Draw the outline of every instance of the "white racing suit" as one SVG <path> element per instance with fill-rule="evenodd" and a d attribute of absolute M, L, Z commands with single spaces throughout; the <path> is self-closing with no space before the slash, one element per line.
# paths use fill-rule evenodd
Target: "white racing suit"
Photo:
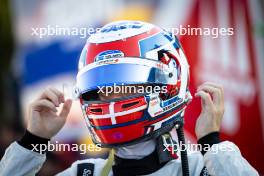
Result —
<path fill-rule="evenodd" d="M 258 175 L 257 171 L 243 158 L 237 146 L 231 142 L 225 141 L 217 144 L 213 144 L 210 150 L 206 152 L 204 156 L 200 152 L 196 152 L 188 151 L 189 168 L 191 176 L 207 175 L 228 176 L 253 176 Z M 1 161 L 0 166 L 0 176 L 6 176 L 35 175 L 40 169 L 45 161 L 46 157 L 45 154 L 41 154 L 30 150 L 23 147 L 16 142 L 13 142 L 7 149 Z M 107 160 L 101 159 L 87 159 L 74 162 L 71 167 L 62 172 L 57 175 L 60 176 L 74 176 L 78 175 L 87 176 L 99 176 Z M 160 176 L 177 176 L 182 175 L 181 162 L 180 157 L 179 157 L 168 162 L 158 170 L 147 175 Z M 222 149 L 217 151 L 218 152 L 213 151 L 214 146 Z M 107 175 L 113 175 L 112 168 Z"/>

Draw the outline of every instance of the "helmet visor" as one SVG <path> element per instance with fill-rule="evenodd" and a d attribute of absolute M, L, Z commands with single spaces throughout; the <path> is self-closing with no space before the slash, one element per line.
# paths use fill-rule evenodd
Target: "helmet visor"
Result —
<path fill-rule="evenodd" d="M 177 75 L 177 70 L 175 69 L 168 68 L 168 66 L 157 61 L 138 58 L 133 58 L 134 60 L 133 62 L 129 62 L 129 59 L 125 58 L 121 59 L 126 61 L 122 63 L 122 61 L 109 64 L 96 65 L 95 62 L 91 67 L 91 65 L 83 70 L 81 70 L 77 77 L 77 82 L 76 86 L 81 94 L 90 91 L 98 89 L 104 86 L 122 85 L 141 84 L 176 84 L 177 80 L 173 79 L 173 75 Z"/>

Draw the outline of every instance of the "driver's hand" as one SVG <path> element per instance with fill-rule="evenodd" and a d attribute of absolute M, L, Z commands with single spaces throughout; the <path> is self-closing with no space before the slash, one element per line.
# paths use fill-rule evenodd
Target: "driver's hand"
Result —
<path fill-rule="evenodd" d="M 65 101 L 63 93 L 58 90 L 54 88 L 47 88 L 39 97 L 38 99 L 37 99 L 30 105 L 28 115 L 28 121 L 27 130 L 33 134 L 38 136 L 41 137 L 49 139 L 51 138 L 58 133 L 60 129 L 64 126 L 72 104 L 72 100 L 69 99 Z M 61 103 L 62 104 L 63 104 L 62 108 L 60 112 L 59 113 L 57 109 Z"/>
<path fill-rule="evenodd" d="M 214 83 L 208 82 L 206 82 L 198 87 L 197 92 L 194 97 L 201 97 L 201 103 L 202 109 L 196 123 L 195 132 L 198 140 L 208 134 L 212 132 L 215 132 L 220 130 L 220 128 L 224 112 L 224 100 L 223 87 L 220 85 Z"/>

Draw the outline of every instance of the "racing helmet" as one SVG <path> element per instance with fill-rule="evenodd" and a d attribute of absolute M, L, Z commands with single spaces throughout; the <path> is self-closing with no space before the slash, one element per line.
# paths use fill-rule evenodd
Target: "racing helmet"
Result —
<path fill-rule="evenodd" d="M 192 97 L 188 89 L 189 75 L 189 66 L 182 48 L 176 36 L 166 30 L 149 23 L 138 21 L 116 21 L 103 26 L 100 30 L 89 37 L 84 47 L 80 56 L 78 73 L 76 79 L 75 94 L 80 100 L 81 107 L 87 127 L 94 143 L 99 144 L 103 147 L 115 147 L 129 145 L 154 138 L 170 131 L 178 122 L 182 122 L 185 109 Z M 103 88 L 123 85 L 128 86 L 139 85 L 160 87 L 163 91 L 145 91 L 128 96 L 106 101 L 101 100 L 97 93 Z"/>

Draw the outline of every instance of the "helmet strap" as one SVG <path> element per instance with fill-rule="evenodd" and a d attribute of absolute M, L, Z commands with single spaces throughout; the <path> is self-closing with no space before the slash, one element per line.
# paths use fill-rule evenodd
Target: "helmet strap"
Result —
<path fill-rule="evenodd" d="M 160 136 L 156 139 L 157 141 L 157 146 L 156 146 L 158 154 L 160 164 L 161 163 L 163 163 L 168 162 L 174 159 L 176 159 L 178 158 L 177 151 L 177 142 L 174 140 L 172 138 L 169 132 Z"/>

